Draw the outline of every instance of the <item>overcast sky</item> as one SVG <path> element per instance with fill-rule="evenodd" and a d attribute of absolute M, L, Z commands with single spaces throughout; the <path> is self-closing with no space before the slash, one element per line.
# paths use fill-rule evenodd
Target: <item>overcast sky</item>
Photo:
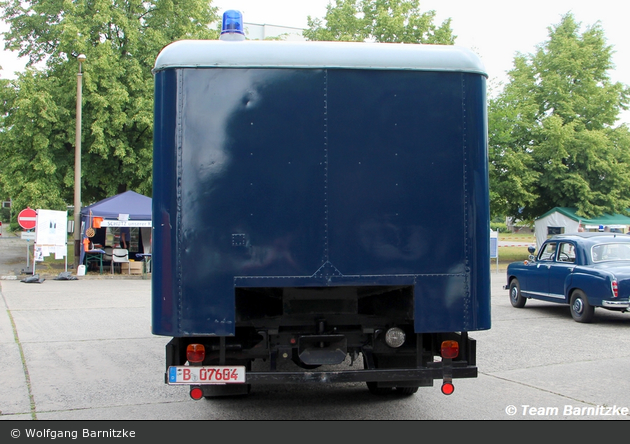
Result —
<path fill-rule="evenodd" d="M 495 82 L 505 81 L 505 72 L 511 69 L 514 56 L 517 52 L 531 53 L 548 38 L 548 28 L 560 22 L 562 16 L 571 11 L 584 30 L 599 21 L 603 28 L 608 42 L 616 52 L 612 57 L 616 69 L 610 73 L 611 79 L 630 86 L 630 2 L 614 0 L 530 0 L 523 3 L 503 0 L 420 0 L 421 11 L 435 10 L 437 24 L 448 18 L 452 19 L 451 26 L 457 36 L 456 44 L 472 49 L 480 56 L 491 79 Z M 213 0 L 212 5 L 219 7 L 220 16 L 227 9 L 241 10 L 245 22 L 305 28 L 307 24 L 307 16 L 324 18 L 329 0 Z M 621 120 L 630 124 L 630 112 L 625 112 Z"/>
<path fill-rule="evenodd" d="M 629 30 L 630 2 L 615 0 L 530 0 L 526 2 L 514 2 L 503 0 L 420 0 L 421 11 L 435 10 L 437 15 L 436 24 L 440 24 L 444 19 L 452 18 L 451 26 L 457 36 L 456 44 L 473 49 L 481 58 L 491 79 L 495 82 L 505 81 L 505 72 L 511 68 L 514 55 L 518 52 L 527 53 L 535 52 L 536 46 L 548 38 L 548 27 L 558 23 L 566 12 L 572 12 L 583 29 L 600 21 L 608 41 L 615 51 L 613 59 L 616 69 L 610 73 L 611 79 L 630 86 L 630 35 Z M 304 28 L 307 24 L 307 16 L 324 18 L 329 0 L 213 0 L 212 4 L 218 7 L 220 16 L 227 9 L 241 10 L 245 22 Z M 1 51 L 0 64 L 4 69 L 0 73 L 1 78 L 13 77 L 12 73 L 23 66 L 11 52 Z M 622 120 L 630 124 L 630 113 L 625 112 Z"/>

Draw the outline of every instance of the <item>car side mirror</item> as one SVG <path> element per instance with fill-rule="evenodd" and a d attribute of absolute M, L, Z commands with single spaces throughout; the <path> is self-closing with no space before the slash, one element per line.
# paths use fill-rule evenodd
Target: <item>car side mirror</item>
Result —
<path fill-rule="evenodd" d="M 535 254 L 534 256 L 535 251 L 535 247 L 531 245 L 529 247 L 528 245 L 528 250 L 529 254 L 528 258 L 528 262 L 533 263 L 535 262 Z"/>

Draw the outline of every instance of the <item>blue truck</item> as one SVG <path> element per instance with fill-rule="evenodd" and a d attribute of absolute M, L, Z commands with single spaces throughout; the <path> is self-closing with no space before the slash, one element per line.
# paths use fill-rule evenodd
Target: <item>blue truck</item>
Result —
<path fill-rule="evenodd" d="M 487 75 L 477 55 L 457 46 L 332 42 L 184 40 L 165 46 L 155 61 L 152 298 L 152 334 L 171 338 L 166 347 L 165 383 L 187 387 L 193 399 L 242 394 L 261 384 L 298 384 L 365 383 L 371 393 L 409 395 L 440 380 L 443 394 L 453 393 L 455 378 L 477 378 L 476 341 L 468 333 L 490 329 L 489 205 L 486 88 Z"/>

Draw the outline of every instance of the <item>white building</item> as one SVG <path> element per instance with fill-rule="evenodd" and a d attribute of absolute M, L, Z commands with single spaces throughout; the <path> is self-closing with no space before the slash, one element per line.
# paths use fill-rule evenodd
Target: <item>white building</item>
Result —
<path fill-rule="evenodd" d="M 244 22 L 243 24 L 247 40 L 263 40 L 267 38 L 281 37 L 282 40 L 291 41 L 306 41 L 302 34 L 303 29 L 299 28 L 265 24 L 260 24 Z"/>
<path fill-rule="evenodd" d="M 576 208 L 562 207 L 556 207 L 535 219 L 535 233 L 537 246 L 537 250 L 546 239 L 555 234 L 576 233 L 580 231 L 600 231 L 624 233 L 627 232 L 630 226 L 630 217 L 619 214 L 603 214 L 599 217 L 590 219 L 578 216 L 576 213 Z"/>

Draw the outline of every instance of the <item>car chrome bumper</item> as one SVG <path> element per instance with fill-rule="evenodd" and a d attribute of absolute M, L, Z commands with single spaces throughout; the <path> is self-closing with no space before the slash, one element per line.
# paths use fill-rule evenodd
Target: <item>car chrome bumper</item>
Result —
<path fill-rule="evenodd" d="M 616 301 L 606 300 L 602 301 L 602 307 L 613 308 L 630 308 L 630 301 Z"/>

